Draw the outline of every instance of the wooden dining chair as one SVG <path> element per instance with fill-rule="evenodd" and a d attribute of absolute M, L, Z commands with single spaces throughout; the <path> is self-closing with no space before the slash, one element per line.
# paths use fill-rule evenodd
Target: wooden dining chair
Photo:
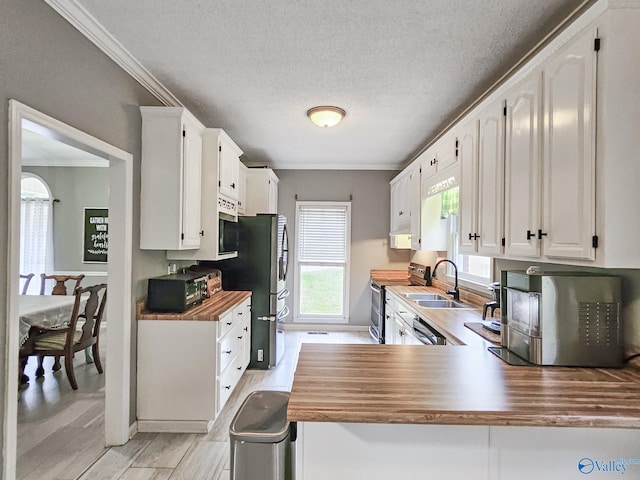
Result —
<path fill-rule="evenodd" d="M 95 366 L 99 373 L 103 373 L 99 352 L 99 336 L 101 323 L 107 298 L 107 283 L 83 288 L 79 287 L 75 289 L 75 302 L 70 322 L 68 327 L 55 329 L 40 328 L 33 344 L 33 354 L 38 356 L 38 367 L 36 371 L 36 377 L 42 376 L 44 372 L 42 364 L 44 356 L 65 357 L 65 370 L 72 388 L 77 391 L 77 384 L 73 368 L 73 359 L 76 352 L 91 347 Z M 89 296 L 83 312 L 79 312 L 82 301 L 82 295 L 89 292 Z M 85 320 L 83 324 L 78 328 L 79 319 Z"/>
<path fill-rule="evenodd" d="M 34 273 L 30 273 L 28 274 L 20 274 L 20 279 L 24 279 L 24 283 L 22 288 L 21 295 L 26 295 L 28 290 L 29 285 L 31 281 L 35 274 Z"/>
<path fill-rule="evenodd" d="M 81 282 L 85 275 L 82 274 L 74 276 L 75 275 L 51 275 L 41 274 L 41 282 L 40 295 L 45 295 L 45 289 L 47 280 L 55 280 L 55 284 L 52 289 L 50 295 L 67 295 L 66 281 L 76 281 L 71 292 L 75 292 L 75 289 L 79 287 Z"/>

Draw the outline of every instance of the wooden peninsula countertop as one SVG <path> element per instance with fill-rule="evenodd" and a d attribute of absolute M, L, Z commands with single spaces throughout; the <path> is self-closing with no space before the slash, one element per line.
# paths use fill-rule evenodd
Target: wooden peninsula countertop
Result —
<path fill-rule="evenodd" d="M 467 346 L 451 346 L 302 344 L 288 407 L 289 421 L 311 422 L 523 426 L 550 426 L 640 428 L 640 371 L 634 367 L 611 369 L 552 367 L 522 367 L 510 366 L 483 348 Z"/>
<path fill-rule="evenodd" d="M 192 307 L 181 313 L 167 313 L 149 312 L 145 307 L 145 302 L 141 301 L 137 303 L 137 320 L 178 320 L 201 321 L 218 321 L 220 317 L 233 308 L 252 295 L 251 291 L 220 291 L 215 294 L 201 303 Z"/>

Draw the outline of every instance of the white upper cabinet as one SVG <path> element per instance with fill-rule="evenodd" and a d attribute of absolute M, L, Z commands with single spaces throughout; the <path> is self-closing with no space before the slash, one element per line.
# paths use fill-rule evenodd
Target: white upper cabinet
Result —
<path fill-rule="evenodd" d="M 596 63 L 597 53 L 594 49 L 594 33 L 591 29 L 587 30 L 567 44 L 551 57 L 544 65 L 544 87 L 543 168 L 544 202 L 542 231 L 538 232 L 543 241 L 543 254 L 548 257 L 594 260 L 593 237 L 595 233 L 595 133 Z"/>
<path fill-rule="evenodd" d="M 493 255 L 502 253 L 504 197 L 503 199 L 504 153 L 504 124 L 503 105 L 501 101 L 493 101 L 475 116 L 476 119 L 463 126 L 458 133 L 458 146 L 461 165 L 460 184 L 459 242 L 461 253 Z"/>
<path fill-rule="evenodd" d="M 202 224 L 199 248 L 195 250 L 187 250 L 167 249 L 167 258 L 173 260 L 219 260 L 236 257 L 237 253 L 220 254 L 219 249 L 219 220 L 221 215 L 227 220 L 232 220 L 237 217 L 237 200 L 222 195 L 219 191 L 220 180 L 222 172 L 221 152 L 235 145 L 222 129 L 207 128 L 202 131 L 202 173 L 199 183 L 201 187 L 201 198 Z M 221 142 L 224 143 L 223 150 L 219 149 Z"/>
<path fill-rule="evenodd" d="M 460 162 L 459 191 L 459 222 L 458 226 L 459 236 L 459 246 L 461 252 L 476 253 L 477 227 L 477 197 L 478 187 L 477 182 L 478 152 L 478 120 L 470 120 L 458 130 L 458 154 Z"/>
<path fill-rule="evenodd" d="M 192 114 L 182 107 L 140 107 L 142 118 L 142 135 L 140 249 L 174 250 L 195 249 L 200 247 L 201 229 L 201 178 L 202 144 L 201 133 L 204 127 Z"/>
<path fill-rule="evenodd" d="M 477 242 L 476 249 L 478 253 L 489 255 L 496 255 L 502 253 L 502 241 L 504 233 L 504 112 L 503 101 L 491 103 L 479 116 L 478 155 L 478 199 Z"/>
<path fill-rule="evenodd" d="M 238 200 L 239 196 L 239 176 L 240 162 L 239 157 L 243 153 L 240 149 L 223 130 L 215 129 L 210 130 L 219 130 L 218 136 L 219 180 L 219 193 L 222 195 L 234 200 Z"/>
<path fill-rule="evenodd" d="M 248 168 L 241 162 L 239 162 L 238 185 L 238 203 L 237 201 L 238 213 L 240 215 L 244 215 L 246 212 L 247 186 L 247 172 Z"/>
<path fill-rule="evenodd" d="M 409 190 L 408 201 L 410 220 L 411 248 L 413 250 L 417 250 L 421 249 L 421 176 L 420 165 L 416 164 L 410 172 L 408 184 L 407 185 Z"/>
<path fill-rule="evenodd" d="M 268 168 L 248 168 L 246 172 L 247 176 L 246 191 L 246 206 L 245 215 L 254 215 L 262 213 L 267 214 L 274 214 L 278 213 L 278 184 L 279 180 L 273 170 Z"/>
<path fill-rule="evenodd" d="M 506 99 L 507 114 L 506 118 L 505 165 L 505 254 L 511 256 L 536 257 L 540 255 L 540 243 L 537 237 L 541 219 L 541 160 L 540 156 L 541 88 L 541 72 L 535 71 L 507 94 Z"/>
<path fill-rule="evenodd" d="M 411 218 L 410 195 L 411 177 L 412 171 L 407 169 L 400 175 L 394 178 L 390 183 L 391 194 L 390 225 L 390 234 L 409 234 L 411 231 Z"/>
<path fill-rule="evenodd" d="M 446 135 L 436 142 L 425 154 L 421 155 L 421 161 L 422 177 L 426 179 L 444 171 L 458 160 L 456 141 L 455 137 L 451 135 Z"/>

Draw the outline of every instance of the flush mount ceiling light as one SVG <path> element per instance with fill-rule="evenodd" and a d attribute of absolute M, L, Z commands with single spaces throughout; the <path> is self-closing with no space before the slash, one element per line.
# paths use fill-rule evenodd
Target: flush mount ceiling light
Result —
<path fill-rule="evenodd" d="M 337 125 L 347 113 L 343 109 L 333 106 L 318 106 L 312 108 L 307 111 L 307 115 L 313 123 L 321 127 L 328 128 Z"/>

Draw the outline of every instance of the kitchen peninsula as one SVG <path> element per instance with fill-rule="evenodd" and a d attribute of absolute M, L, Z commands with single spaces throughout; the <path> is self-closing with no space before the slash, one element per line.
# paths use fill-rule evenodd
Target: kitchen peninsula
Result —
<path fill-rule="evenodd" d="M 471 346 L 351 345 L 304 344 L 301 349 L 288 409 L 288 420 L 298 422 L 297 478 L 303 480 L 368 478 L 372 480 L 393 478 L 412 479 L 497 479 L 582 478 L 586 472 L 593 478 L 607 478 L 607 464 L 640 476 L 640 443 L 640 371 L 634 367 L 607 369 L 509 366 L 482 347 Z"/>

